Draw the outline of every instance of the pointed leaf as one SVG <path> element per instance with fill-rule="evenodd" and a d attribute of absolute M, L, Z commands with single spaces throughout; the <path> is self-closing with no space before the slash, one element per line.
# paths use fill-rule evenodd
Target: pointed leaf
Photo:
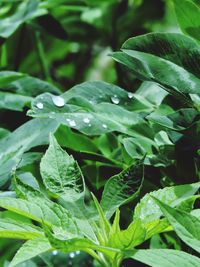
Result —
<path fill-rule="evenodd" d="M 165 187 L 167 188 L 157 190 L 145 195 L 137 205 L 134 212 L 134 218 L 140 218 L 144 223 L 153 221 L 159 219 L 162 214 L 162 213 L 159 207 L 152 198 L 152 196 L 173 207 L 180 205 L 182 202 L 186 200 L 192 196 L 199 190 L 200 184 L 200 183 L 193 183 L 195 184 L 178 185 L 180 186 Z"/>
<path fill-rule="evenodd" d="M 74 201 L 83 196 L 84 192 L 84 183 L 83 176 L 79 167 L 77 163 L 73 158 L 73 157 L 68 155 L 59 145 L 52 134 L 50 137 L 50 143 L 49 147 L 41 161 L 40 167 L 41 173 L 45 186 L 49 191 L 58 196 L 64 197 L 66 195 L 70 200 Z"/>
<path fill-rule="evenodd" d="M 22 246 L 17 252 L 11 262 L 9 266 L 9 267 L 13 267 L 24 262 L 25 261 L 30 259 L 36 256 L 48 251 L 52 249 L 52 248 L 47 238 L 45 237 L 39 237 L 28 241 L 22 245 Z"/>
<path fill-rule="evenodd" d="M 110 178 L 105 185 L 101 201 L 101 206 L 105 213 L 107 218 L 110 218 L 113 214 L 117 208 L 126 203 L 127 203 L 137 197 L 143 182 L 143 160 L 139 160 L 135 162 L 136 163 L 123 171 L 121 173 Z"/>
<path fill-rule="evenodd" d="M 198 252 L 200 252 L 200 220 L 198 219 L 194 216 L 188 213 L 187 212 L 172 208 L 155 198 L 156 203 L 157 203 L 168 220 L 177 234 L 187 245 L 191 247 Z"/>

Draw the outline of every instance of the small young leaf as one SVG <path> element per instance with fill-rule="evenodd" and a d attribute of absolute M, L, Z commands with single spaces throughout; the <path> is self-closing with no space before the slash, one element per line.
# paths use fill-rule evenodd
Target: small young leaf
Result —
<path fill-rule="evenodd" d="M 132 222 L 126 230 L 122 230 L 112 234 L 109 239 L 109 246 L 118 248 L 123 249 L 130 249 L 140 244 L 144 241 L 146 236 L 146 232 L 140 220 L 134 220 L 136 221 Z"/>

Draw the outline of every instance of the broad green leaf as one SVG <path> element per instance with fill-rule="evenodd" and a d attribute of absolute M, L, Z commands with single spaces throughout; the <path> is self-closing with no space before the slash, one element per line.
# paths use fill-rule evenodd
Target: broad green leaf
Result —
<path fill-rule="evenodd" d="M 192 196 L 199 190 L 200 184 L 200 183 L 193 183 L 195 184 L 177 185 L 179 186 L 166 187 L 162 189 L 157 190 L 145 195 L 137 205 L 134 212 L 134 218 L 136 218 L 140 219 L 145 223 L 151 222 L 155 220 L 159 219 L 162 214 L 162 212 L 159 207 L 155 202 L 151 196 L 155 197 L 164 203 L 173 207 L 180 205 L 182 202 L 186 200 Z"/>
<path fill-rule="evenodd" d="M 123 49 L 134 50 L 151 54 L 167 60 L 172 62 L 187 70 L 187 71 L 192 73 L 198 77 L 200 77 L 200 71 L 199 73 L 200 66 L 199 62 L 200 54 L 200 48 L 198 43 L 193 39 L 182 34 L 176 33 L 150 33 L 143 35 L 137 36 L 129 39 L 124 43 L 122 47 Z M 183 5 L 179 3 L 178 5 L 181 9 Z M 186 2 L 185 0 L 182 2 Z"/>
<path fill-rule="evenodd" d="M 153 122 L 161 125 L 167 128 L 179 131 L 184 130 L 184 129 L 189 127 L 198 120 L 198 118 L 199 112 L 198 112 L 195 110 L 190 108 L 186 109 L 181 109 L 176 112 L 173 113 L 166 116 L 167 115 L 164 116 L 156 114 L 156 112 L 151 114 L 147 116 L 147 119 Z"/>
<path fill-rule="evenodd" d="M 46 189 L 54 194 L 64 198 L 67 197 L 70 201 L 75 201 L 83 196 L 85 188 L 83 176 L 77 162 L 62 149 L 57 142 L 54 136 L 50 134 L 50 144 L 48 149 L 43 157 L 41 161 L 40 167 L 41 173 Z"/>
<path fill-rule="evenodd" d="M 29 106 L 32 100 L 32 98 L 30 97 L 16 94 L 12 94 L 7 92 L 0 92 L 0 109 L 5 109 L 19 111 L 23 111 L 23 109 L 25 106 Z"/>
<path fill-rule="evenodd" d="M 48 251 L 52 249 L 52 248 L 47 238 L 45 237 L 39 237 L 25 242 L 22 246 L 17 252 L 11 262 L 9 266 L 9 267 L 13 267 L 26 261 L 36 256 Z"/>
<path fill-rule="evenodd" d="M 110 178 L 107 182 L 104 188 L 101 201 L 101 206 L 105 213 L 107 218 L 110 218 L 113 214 L 117 208 L 124 204 L 129 202 L 135 198 L 136 198 L 139 192 L 143 182 L 143 160 L 138 160 L 131 166 L 120 173 Z"/>
<path fill-rule="evenodd" d="M 127 66 L 139 79 L 149 81 L 153 81 L 158 83 L 166 90 L 171 94 L 175 96 L 183 102 L 188 104 L 190 107 L 192 104 L 190 98 L 185 94 L 199 94 L 200 79 L 199 79 L 194 75 L 183 68 L 169 61 L 153 55 L 142 52 L 131 50 L 123 50 L 123 52 L 117 52 L 112 54 L 113 58 L 119 62 Z M 173 78 L 176 77 L 176 79 Z"/>
<path fill-rule="evenodd" d="M 30 239 L 35 238 L 39 236 L 43 235 L 42 229 L 32 224 L 16 220 L 9 218 L 0 218 L 0 237 L 2 238 L 6 238 L 25 239 Z"/>
<path fill-rule="evenodd" d="M 86 207 L 84 203 L 85 188 L 84 179 L 80 169 L 77 162 L 62 149 L 57 142 L 54 136 L 50 135 L 50 145 L 46 153 L 42 159 L 40 166 L 41 173 L 45 186 L 48 190 L 56 196 L 60 198 L 60 200 L 63 205 L 71 214 L 81 230 L 83 234 L 95 240 L 96 238 L 93 230 L 91 226 L 90 220 L 93 216 L 90 212 Z"/>
<path fill-rule="evenodd" d="M 122 249 L 131 249 L 136 246 L 140 244 L 145 240 L 146 234 L 145 228 L 143 226 L 140 220 L 136 220 L 130 224 L 126 230 L 122 230 L 114 233 L 110 236 L 108 244 L 109 244 L 109 246 Z"/>
<path fill-rule="evenodd" d="M 156 203 L 157 203 L 168 220 L 173 227 L 174 230 L 177 234 L 187 245 L 191 247 L 198 252 L 200 252 L 200 220 L 196 217 L 184 211 L 177 209 L 172 208 L 155 198 Z"/>
<path fill-rule="evenodd" d="M 88 81 L 90 82 L 85 82 L 77 85 L 73 87 L 69 90 L 63 94 L 63 98 L 68 102 L 74 101 L 77 96 L 78 96 L 87 100 L 92 104 L 94 105 L 99 104 L 103 102 L 110 103 L 116 103 L 120 106 L 125 108 L 130 111 L 138 111 L 147 109 L 148 110 L 152 108 L 152 106 L 151 102 L 147 101 L 145 97 L 144 96 L 143 98 L 141 94 L 134 94 L 130 92 L 128 92 L 118 86 L 104 82 L 100 81 L 91 81 L 93 82 Z"/>
<path fill-rule="evenodd" d="M 59 139 L 59 144 L 63 147 L 69 148 L 79 152 L 91 152 L 95 153 L 98 152 L 98 148 L 93 141 L 88 137 L 79 133 L 74 132 L 68 127 L 64 125 L 61 125 L 55 133 L 55 136 L 58 141 Z"/>
<path fill-rule="evenodd" d="M 200 15 L 200 7 L 194 3 L 194 1 L 189 0 L 185 0 L 181 1 L 181 5 L 180 2 L 177 0 L 173 0 L 176 14 L 178 22 L 181 28 L 184 33 L 191 36 L 199 41 L 200 39 L 200 33 L 199 35 L 200 25 L 199 17 Z"/>
<path fill-rule="evenodd" d="M 4 198 L 0 198 L 0 207 L 12 211 L 16 213 L 24 216 L 31 219 L 50 226 L 56 231 L 66 235 L 66 237 L 70 237 L 76 235 L 78 231 L 76 224 L 69 213 L 63 208 L 59 205 L 49 200 L 39 197 L 29 197 L 29 201 L 25 200 L 6 197 L 2 197 Z"/>
<path fill-rule="evenodd" d="M 59 89 L 52 84 L 34 77 L 28 76 L 25 77 L 21 76 L 23 77 L 17 80 L 15 79 L 14 81 L 10 80 L 9 81 L 8 85 L 5 88 L 5 90 L 11 91 L 21 95 L 29 96 L 34 97 L 40 94 L 47 92 L 54 94 L 60 94 L 61 92 Z M 18 73 L 15 74 L 21 75 L 23 75 L 24 74 Z M 14 76 L 15 73 L 13 73 Z"/>
<path fill-rule="evenodd" d="M 49 132 L 52 132 L 56 130 L 58 126 L 58 124 L 56 121 L 50 120 L 35 119 L 27 122 L 5 137 L 0 140 L 0 185 L 4 185 L 8 180 L 10 178 L 10 174 L 12 170 L 19 162 L 23 153 L 33 147 L 46 144 L 48 143 Z"/>
<path fill-rule="evenodd" d="M 132 137 L 124 138 L 122 141 L 122 142 L 127 153 L 134 159 L 139 159 L 144 156 L 147 155 L 147 156 L 153 154 L 152 147 L 156 148 L 155 147 L 155 143 L 152 140 L 144 138 L 143 139 L 143 136 L 139 137 L 135 137 L 137 138 Z"/>
<path fill-rule="evenodd" d="M 132 251 L 125 252 L 126 259 L 127 258 L 132 258 L 148 265 L 148 266 L 155 267 L 169 267 L 173 266 L 190 267 L 199 267 L 200 265 L 200 259 L 197 257 L 186 253 L 181 251 L 178 251 L 170 249 L 146 249 L 142 250 Z"/>
<path fill-rule="evenodd" d="M 27 114 L 34 117 L 49 118 L 56 120 L 61 124 L 64 124 L 81 132 L 88 135 L 98 135 L 109 132 L 114 131 L 125 133 L 131 135 L 137 135 L 140 128 L 139 124 L 145 123 L 141 116 L 138 113 L 129 111 L 117 104 L 112 103 L 109 99 L 109 103 L 103 102 L 97 104 L 91 103 L 86 99 L 79 96 L 75 98 L 73 103 L 71 98 L 68 103 L 64 104 L 64 99 L 62 95 L 59 98 L 48 93 L 36 97 L 32 103 L 32 110 Z M 54 99 L 60 100 L 62 106 L 56 106 L 53 101 L 55 101 Z M 133 101 L 130 98 L 129 101 Z"/>
<path fill-rule="evenodd" d="M 2 87 L 6 86 L 12 82 L 16 81 L 17 80 L 21 79 L 26 75 L 18 72 L 8 71 L 1 71 L 0 74 L 0 88 L 4 88 Z"/>
<path fill-rule="evenodd" d="M 152 103 L 144 104 L 140 99 L 145 99 L 142 95 L 129 93 L 119 87 L 102 82 L 87 82 L 82 84 L 81 84 L 74 87 L 59 97 L 49 94 L 44 94 L 37 97 L 32 103 L 32 109 L 27 113 L 31 116 L 36 117 L 48 117 L 88 135 L 99 135 L 105 133 L 116 131 L 128 134 L 136 137 L 145 134 L 144 139 L 149 140 L 149 136 L 153 136 L 153 131 L 150 126 L 150 125 L 145 122 L 143 112 L 140 116 L 139 112 L 152 111 L 156 107 Z M 60 101 L 60 103 L 56 103 L 56 101 Z"/>

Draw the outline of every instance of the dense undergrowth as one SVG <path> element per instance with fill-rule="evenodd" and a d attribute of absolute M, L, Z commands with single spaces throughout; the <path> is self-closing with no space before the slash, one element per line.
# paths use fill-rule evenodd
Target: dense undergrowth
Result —
<path fill-rule="evenodd" d="M 121 1 L 109 0 L 37 0 L 15 1 L 0 1 L 0 61 L 1 65 L 0 78 L 0 208 L 0 266 L 23 266 L 27 267 L 46 266 L 102 266 L 106 267 L 133 266 L 171 267 L 175 265 L 181 267 L 200 267 L 200 211 L 199 207 L 200 169 L 200 39 L 199 31 L 200 23 L 200 4 L 198 0 L 149 0 Z"/>

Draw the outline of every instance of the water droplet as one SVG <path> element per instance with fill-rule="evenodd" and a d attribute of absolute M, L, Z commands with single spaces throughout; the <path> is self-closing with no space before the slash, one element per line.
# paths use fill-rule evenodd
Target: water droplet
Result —
<path fill-rule="evenodd" d="M 70 258 L 74 258 L 75 257 L 75 253 L 73 252 L 72 252 L 69 254 Z"/>
<path fill-rule="evenodd" d="M 132 99 L 134 96 L 134 94 L 130 92 L 128 92 L 128 98 Z"/>
<path fill-rule="evenodd" d="M 74 252 L 78 255 L 80 254 L 80 251 L 78 251 Z"/>
<path fill-rule="evenodd" d="M 52 99 L 53 103 L 58 107 L 63 107 L 65 104 L 65 102 L 63 98 L 59 96 L 53 96 Z"/>
<path fill-rule="evenodd" d="M 76 125 L 76 122 L 74 120 L 70 120 L 68 121 L 70 126 L 73 127 L 77 126 Z"/>
<path fill-rule="evenodd" d="M 119 104 L 120 101 L 118 97 L 116 96 L 118 95 L 115 95 L 111 97 L 111 101 L 115 104 Z"/>
<path fill-rule="evenodd" d="M 105 124 L 103 124 L 102 127 L 106 129 L 107 129 L 107 125 Z"/>
<path fill-rule="evenodd" d="M 88 124 L 89 127 L 91 127 L 91 124 Z"/>
<path fill-rule="evenodd" d="M 57 249 L 56 251 L 55 249 L 52 253 L 53 255 L 57 255 L 58 253 Z"/>
<path fill-rule="evenodd" d="M 83 122 L 87 124 L 90 123 L 90 119 L 89 118 L 85 118 L 84 117 Z"/>
<path fill-rule="evenodd" d="M 36 107 L 39 109 L 43 109 L 43 104 L 44 103 L 40 102 L 36 104 Z"/>

